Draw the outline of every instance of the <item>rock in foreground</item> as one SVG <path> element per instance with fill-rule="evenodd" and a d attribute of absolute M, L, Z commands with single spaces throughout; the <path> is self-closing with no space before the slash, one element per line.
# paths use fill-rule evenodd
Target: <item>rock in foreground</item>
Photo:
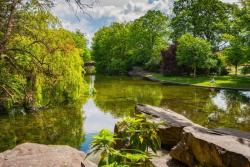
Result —
<path fill-rule="evenodd" d="M 0 167 L 96 167 L 98 166 L 86 160 L 83 159 L 85 159 L 85 155 L 84 153 L 77 150 L 68 146 L 50 145 L 46 145 L 29 143 L 25 143 L 18 146 L 11 150 L 8 150 L 2 153 L 0 153 Z"/>
<path fill-rule="evenodd" d="M 194 166 L 200 164 L 207 166 L 226 167 L 250 167 L 250 140 L 242 138 L 238 138 L 233 136 L 221 134 L 205 128 L 195 127 L 185 127 L 183 130 L 183 134 L 181 142 L 180 142 L 171 150 L 170 155 L 174 158 L 190 166 Z"/>
<path fill-rule="evenodd" d="M 194 123 L 183 116 L 170 110 L 160 108 L 148 105 L 137 105 L 136 108 L 137 111 L 153 116 L 153 121 L 164 120 L 167 122 L 165 126 L 161 127 L 159 135 L 163 144 L 174 146 L 170 153 L 171 157 L 180 161 L 191 167 L 199 165 L 205 166 L 228 167 L 250 167 L 250 146 L 249 133 L 226 129 L 220 129 L 210 130 L 206 128 L 200 126 Z M 156 162 L 161 162 L 157 160 Z"/>

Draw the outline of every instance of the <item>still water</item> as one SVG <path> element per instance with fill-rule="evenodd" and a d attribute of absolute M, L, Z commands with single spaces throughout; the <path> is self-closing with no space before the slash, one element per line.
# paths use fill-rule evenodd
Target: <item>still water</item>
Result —
<path fill-rule="evenodd" d="M 123 117 L 134 114 L 134 108 L 136 103 L 144 103 L 171 109 L 179 113 L 184 115 L 193 121 L 201 125 L 211 128 L 222 127 L 233 128 L 250 132 L 250 91 L 240 91 L 218 90 L 200 88 L 189 86 L 163 85 L 155 82 L 145 81 L 138 78 L 125 77 L 91 76 L 88 80 L 90 91 L 94 95 L 83 97 L 81 101 L 73 104 L 57 107 L 29 114 L 24 112 L 18 113 L 11 113 L 7 115 L 0 115 L 0 152 L 12 148 L 18 144 L 26 142 L 32 142 L 46 144 L 57 144 L 68 145 L 84 151 L 89 151 L 89 145 L 93 136 L 97 134 L 101 129 L 106 128 L 112 131 L 116 122 Z"/>

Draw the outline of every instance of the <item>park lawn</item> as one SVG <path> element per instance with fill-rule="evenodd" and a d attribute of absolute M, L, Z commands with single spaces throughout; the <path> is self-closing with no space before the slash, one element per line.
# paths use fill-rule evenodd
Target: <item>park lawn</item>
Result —
<path fill-rule="evenodd" d="M 162 74 L 158 74 L 154 73 L 156 74 L 152 74 L 152 77 L 159 80 L 164 81 L 176 82 L 181 83 L 190 84 L 199 86 L 216 87 L 239 88 L 237 89 L 249 89 L 250 91 L 250 77 L 229 76 L 218 76 L 214 77 L 215 81 L 214 83 L 211 83 L 212 77 L 206 76 L 201 76 L 194 78 L 190 76 L 163 76 Z"/>

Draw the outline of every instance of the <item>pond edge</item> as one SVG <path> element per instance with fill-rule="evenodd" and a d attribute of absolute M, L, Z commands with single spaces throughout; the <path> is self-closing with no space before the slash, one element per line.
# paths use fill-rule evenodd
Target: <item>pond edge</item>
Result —
<path fill-rule="evenodd" d="M 250 91 L 250 88 L 240 88 L 224 87 L 208 86 L 197 85 L 195 84 L 190 84 L 186 83 L 178 82 L 163 80 L 158 79 L 152 76 L 152 74 L 149 74 L 149 73 L 145 75 L 136 75 L 141 77 L 145 80 L 156 82 L 158 82 L 162 84 L 172 84 L 177 85 L 192 86 L 208 89 L 214 89 L 219 90 L 223 89 L 230 90 L 248 91 Z"/>

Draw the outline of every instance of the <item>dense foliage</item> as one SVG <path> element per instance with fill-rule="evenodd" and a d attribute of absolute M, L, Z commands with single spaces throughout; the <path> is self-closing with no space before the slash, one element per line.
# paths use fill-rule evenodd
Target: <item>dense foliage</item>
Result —
<path fill-rule="evenodd" d="M 171 25 L 173 29 L 172 35 L 175 40 L 182 36 L 184 33 L 189 33 L 196 37 L 200 37 L 210 41 L 212 45 L 214 50 L 219 49 L 220 42 L 222 41 L 222 34 L 229 31 L 228 27 L 230 26 L 230 19 L 232 16 L 232 11 L 233 5 L 228 4 L 218 0 L 179 0 L 174 2 L 174 10 L 173 8 L 174 17 L 171 22 Z"/>
<path fill-rule="evenodd" d="M 141 17 L 133 22 L 127 23 L 114 23 L 110 26 L 101 28 L 95 35 L 92 48 L 93 50 L 93 57 L 96 62 L 97 71 L 102 73 L 113 74 L 124 74 L 134 66 L 139 66 L 153 70 L 155 66 L 159 67 L 160 59 L 160 50 L 166 46 L 167 34 L 167 29 L 168 19 L 164 14 L 159 11 L 148 11 L 147 14 Z"/>
<path fill-rule="evenodd" d="M 119 129 L 116 135 L 112 134 L 109 130 L 103 129 L 98 135 L 94 137 L 92 144 L 92 151 L 88 154 L 95 154 L 99 152 L 101 155 L 99 166 L 143 166 L 145 167 L 153 165 L 150 162 L 150 154 L 149 149 L 152 149 L 156 154 L 156 150 L 160 148 L 161 144 L 160 140 L 158 136 L 159 125 L 163 123 L 155 123 L 149 120 L 143 115 L 138 115 L 133 118 L 128 117 L 123 120 L 117 125 Z M 123 144 L 119 146 L 120 148 L 117 149 L 117 142 L 122 142 L 127 144 Z"/>
<path fill-rule="evenodd" d="M 117 74 L 126 72 L 128 68 L 129 57 L 126 45 L 127 45 L 128 35 L 129 30 L 128 29 L 128 25 L 118 23 L 114 23 L 109 27 L 105 27 L 99 30 L 94 36 L 92 49 L 93 47 L 93 57 L 96 62 L 96 67 L 98 72 L 111 74 L 113 73 L 117 73 Z"/>
<path fill-rule="evenodd" d="M 84 92 L 83 68 L 82 70 L 83 61 L 81 57 L 85 54 L 86 48 L 86 40 L 79 32 L 73 33 L 61 28 L 59 20 L 47 11 L 42 9 L 35 1 L 29 1 L 25 2 L 12 0 L 14 1 L 0 1 L 2 7 L 1 14 L 4 18 L 1 17 L 0 32 L 1 45 L 0 52 L 1 57 L 0 62 L 0 107 L 9 108 L 14 105 L 24 106 L 27 109 L 34 109 L 41 106 L 63 102 L 71 100 L 76 100 Z M 46 1 L 48 6 L 49 8 L 49 1 Z"/>
<path fill-rule="evenodd" d="M 148 11 L 145 15 L 138 19 L 134 21 L 134 22 L 131 27 L 130 42 L 129 41 L 130 46 L 131 62 L 132 65 L 140 66 L 144 67 L 149 70 L 154 70 L 152 71 L 158 70 L 160 62 L 160 54 L 159 54 L 162 49 L 166 47 L 169 34 L 168 25 L 169 22 L 167 17 L 162 13 L 159 11 Z"/>
<path fill-rule="evenodd" d="M 223 2 L 219 0 L 179 0 L 174 2 L 173 14 L 169 17 L 159 11 L 149 11 L 143 16 L 132 22 L 126 23 L 114 23 L 107 27 L 104 27 L 96 33 L 93 42 L 93 56 L 96 62 L 97 68 L 97 72 L 109 74 L 125 74 L 135 66 L 142 67 L 149 71 L 159 71 L 161 62 L 160 53 L 167 45 L 171 45 L 170 41 L 175 45 L 178 53 L 177 60 L 174 52 L 169 60 L 163 53 L 163 67 L 168 70 L 168 74 L 172 71 L 170 75 L 174 75 L 182 73 L 190 74 L 190 68 L 195 74 L 208 74 L 215 73 L 220 75 L 228 73 L 226 67 L 234 66 L 236 75 L 240 65 L 248 63 L 250 59 L 249 26 L 249 1 L 243 0 L 238 4 L 232 4 Z M 190 34 L 190 40 L 191 44 L 188 44 L 184 38 L 186 34 Z M 203 52 L 207 52 L 198 56 L 192 53 Z M 189 45 L 185 50 L 181 47 L 185 45 Z M 192 43 L 197 48 L 193 48 Z M 188 68 L 183 68 L 184 65 Z"/>
<path fill-rule="evenodd" d="M 234 11 L 234 19 L 231 25 L 232 33 L 227 33 L 223 35 L 224 39 L 229 45 L 225 49 L 224 54 L 226 58 L 228 65 L 233 65 L 235 68 L 235 74 L 237 74 L 239 66 L 245 63 L 249 63 L 250 59 L 250 37 L 249 39 L 250 33 L 250 24 L 249 26 L 250 18 L 250 2 L 246 0 L 242 0 L 244 1 L 241 1 L 241 8 L 236 8 Z"/>
<path fill-rule="evenodd" d="M 200 74 L 208 74 L 211 72 L 218 74 L 227 74 L 225 66 L 235 66 L 235 73 L 237 76 L 238 67 L 249 62 L 249 24 L 245 24 L 249 21 L 249 2 L 245 0 L 241 1 L 240 5 L 224 3 L 218 0 L 206 1 L 208 0 L 180 0 L 174 2 L 173 17 L 171 21 L 172 34 L 171 37 L 177 44 L 176 61 L 174 58 L 175 53 L 172 53 L 172 62 L 168 62 L 168 58 L 166 58 L 168 50 L 163 53 L 163 60 L 164 74 L 169 75 L 169 72 L 166 73 L 166 69 L 169 71 L 179 72 L 183 72 L 183 64 L 184 66 L 192 68 L 195 77 L 196 72 Z M 197 57 L 197 52 L 203 52 L 207 52 Z M 165 67 L 170 64 L 176 69 L 170 69 L 170 67 Z M 175 63 L 181 65 L 182 65 L 176 68 Z M 184 70 L 188 74 L 190 73 L 188 69 Z M 189 37 L 185 34 L 189 33 Z"/>
<path fill-rule="evenodd" d="M 250 66 L 246 66 L 241 69 L 241 73 L 245 75 L 248 74 L 250 74 Z"/>
<path fill-rule="evenodd" d="M 185 34 L 178 39 L 178 43 L 179 43 L 176 55 L 176 58 L 179 65 L 183 65 L 191 68 L 194 72 L 194 77 L 196 77 L 196 74 L 197 68 L 207 68 L 208 64 L 209 66 L 210 64 L 209 62 L 211 58 L 210 59 L 211 52 L 210 54 L 211 47 L 210 43 L 205 40 L 198 37 L 194 37 L 190 34 Z M 211 65 L 215 65 L 215 63 L 210 63 L 212 64 Z"/>

